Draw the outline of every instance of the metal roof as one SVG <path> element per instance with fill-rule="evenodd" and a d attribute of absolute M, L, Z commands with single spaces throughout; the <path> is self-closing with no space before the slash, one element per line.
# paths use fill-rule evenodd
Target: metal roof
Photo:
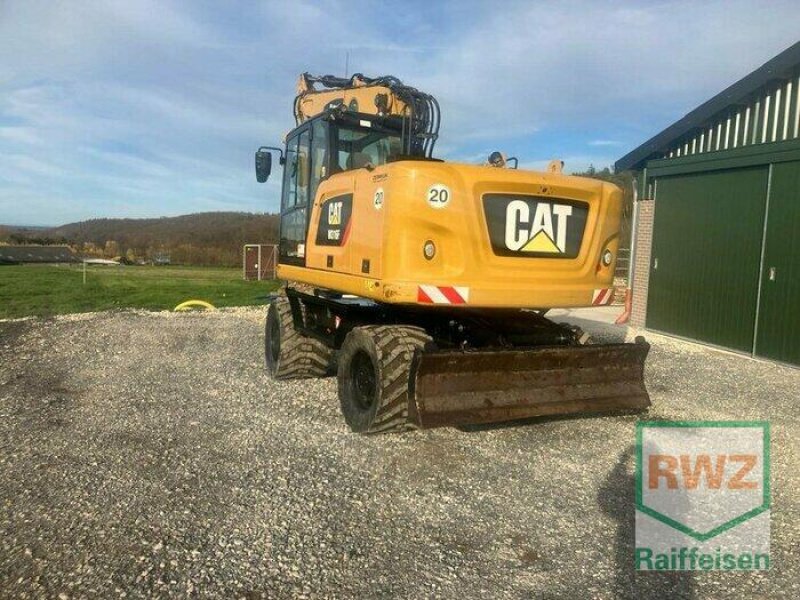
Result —
<path fill-rule="evenodd" d="M 70 248 L 65 246 L 6 246 L 0 245 L 0 263 L 8 264 L 11 263 L 47 263 L 78 262 L 78 258 Z"/>
<path fill-rule="evenodd" d="M 800 43 L 799 41 L 769 61 L 689 113 L 640 146 L 619 159 L 615 164 L 615 170 L 619 172 L 643 167 L 647 160 L 665 151 L 669 145 L 701 126 L 729 106 L 738 104 L 771 81 L 783 79 L 800 64 Z"/>

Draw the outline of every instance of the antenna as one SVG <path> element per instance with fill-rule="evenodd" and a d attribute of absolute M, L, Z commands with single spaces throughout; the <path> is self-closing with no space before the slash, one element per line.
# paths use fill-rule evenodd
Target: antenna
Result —
<path fill-rule="evenodd" d="M 349 51 L 350 50 L 346 51 L 345 66 L 345 78 L 347 78 L 349 74 Z"/>

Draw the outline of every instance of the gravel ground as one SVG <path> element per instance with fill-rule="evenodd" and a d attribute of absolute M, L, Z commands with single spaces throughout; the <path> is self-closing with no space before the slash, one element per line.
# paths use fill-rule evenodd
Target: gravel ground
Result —
<path fill-rule="evenodd" d="M 541 420 L 501 427 L 438 430 L 366 438 L 349 433 L 339 413 L 334 379 L 281 383 L 268 380 L 262 367 L 263 313 L 253 308 L 198 314 L 148 313 L 131 311 L 0 322 L 0 596 L 17 598 L 206 597 L 245 598 L 668 598 L 800 598 L 798 440 L 799 370 L 751 360 L 654 335 L 646 379 L 654 404 L 648 416 L 654 419 L 769 419 L 772 424 L 773 469 L 772 570 L 768 573 L 634 574 L 630 567 L 633 542 L 633 451 L 635 416 Z M 586 321 L 581 324 L 603 337 L 613 337 L 620 330 Z"/>

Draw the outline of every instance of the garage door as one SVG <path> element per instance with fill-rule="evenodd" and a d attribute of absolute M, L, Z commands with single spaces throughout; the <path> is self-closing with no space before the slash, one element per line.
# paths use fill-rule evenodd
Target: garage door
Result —
<path fill-rule="evenodd" d="M 771 181 L 763 266 L 761 294 L 755 354 L 764 357 L 800 365 L 800 161 L 774 164 Z"/>
<path fill-rule="evenodd" d="M 752 352 L 753 343 L 768 175 L 768 166 L 664 177 L 657 179 L 656 205 L 647 315 L 648 328 L 747 352 Z"/>

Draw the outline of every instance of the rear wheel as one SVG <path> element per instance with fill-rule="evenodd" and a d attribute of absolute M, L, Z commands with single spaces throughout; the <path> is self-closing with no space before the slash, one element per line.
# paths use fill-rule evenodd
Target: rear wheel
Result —
<path fill-rule="evenodd" d="M 273 300 L 269 306 L 265 330 L 265 356 L 267 369 L 270 375 L 276 379 L 317 378 L 330 374 L 334 355 L 333 350 L 320 341 L 301 334 L 294 329 L 291 307 L 287 298 L 280 297 Z"/>
<path fill-rule="evenodd" d="M 408 418 L 410 371 L 415 351 L 423 349 L 432 340 L 422 328 L 399 326 L 367 326 L 353 329 L 347 336 L 339 353 L 338 366 L 338 383 L 340 404 L 345 420 L 353 431 L 361 433 L 374 433 L 406 430 L 415 426 Z"/>

